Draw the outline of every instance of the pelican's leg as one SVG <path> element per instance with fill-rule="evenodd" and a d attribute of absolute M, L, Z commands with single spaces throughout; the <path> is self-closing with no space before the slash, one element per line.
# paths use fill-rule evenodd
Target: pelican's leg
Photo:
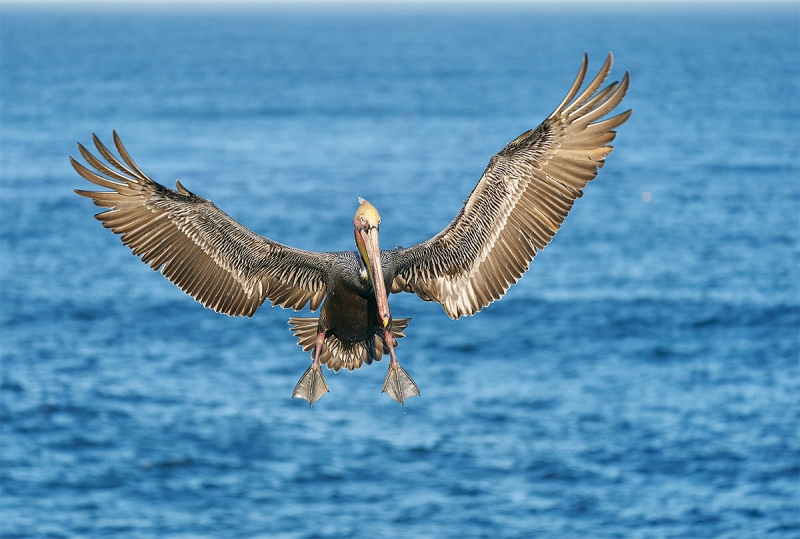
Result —
<path fill-rule="evenodd" d="M 298 397 L 307 400 L 311 406 L 329 390 L 321 371 L 320 358 L 325 339 L 326 334 L 324 331 L 317 334 L 314 353 L 312 364 L 301 377 L 296 386 L 293 393 L 293 398 Z"/>
<path fill-rule="evenodd" d="M 417 385 L 404 369 L 400 365 L 395 356 L 393 345 L 393 337 L 390 331 L 384 331 L 384 341 L 389 350 L 390 358 L 389 368 L 382 391 L 401 404 L 409 397 L 418 396 L 420 393 Z"/>

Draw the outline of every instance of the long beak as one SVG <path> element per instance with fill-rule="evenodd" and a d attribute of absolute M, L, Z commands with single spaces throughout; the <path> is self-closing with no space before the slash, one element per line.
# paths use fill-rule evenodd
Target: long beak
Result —
<path fill-rule="evenodd" d="M 367 230 L 356 231 L 357 244 L 367 267 L 367 271 L 371 285 L 374 291 L 378 308 L 378 313 L 382 321 L 384 329 L 388 328 L 391 318 L 381 262 L 377 227 L 373 227 Z"/>

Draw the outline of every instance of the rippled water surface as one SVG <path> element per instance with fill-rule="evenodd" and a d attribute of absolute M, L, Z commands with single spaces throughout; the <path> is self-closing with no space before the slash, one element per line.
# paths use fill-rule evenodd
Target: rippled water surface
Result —
<path fill-rule="evenodd" d="M 4 9 L 0 15 L 0 132 L 2 383 L 0 531 L 3 537 L 432 537 L 797 537 L 800 531 L 800 486 L 798 423 L 800 297 L 799 36 L 797 6 L 763 6 L 690 11 L 593 10 L 440 11 L 432 10 L 195 12 L 69 12 Z M 449 223 L 495 151 L 551 113 L 571 84 L 585 50 L 596 70 L 608 50 L 615 52 L 614 78 L 630 70 L 632 119 L 619 129 L 615 151 L 555 239 L 504 299 L 471 318 L 451 322 L 439 307 L 410 296 L 391 297 L 394 316 L 414 318 L 397 352 L 423 393 L 401 407 L 380 392 L 386 363 L 327 377 L 331 392 L 313 407 L 289 397 L 308 361 L 285 324 L 290 312 L 264 307 L 253 319 L 234 319 L 204 309 L 138 260 L 91 217 L 97 209 L 71 191 L 85 186 L 66 160 L 95 132 L 106 142 L 115 128 L 142 169 L 169 186 L 177 179 L 257 232 L 287 244 L 313 250 L 353 249 L 350 219 L 361 195 L 381 209 L 383 247 L 417 244 Z"/>

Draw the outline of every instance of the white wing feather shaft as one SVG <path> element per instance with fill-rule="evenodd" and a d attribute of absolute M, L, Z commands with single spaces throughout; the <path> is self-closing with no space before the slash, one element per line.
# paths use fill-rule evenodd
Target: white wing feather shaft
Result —
<path fill-rule="evenodd" d="M 122 242 L 154 270 L 160 270 L 163 275 L 206 307 L 233 316 L 251 316 L 267 298 L 273 304 L 300 310 L 308 303 L 313 311 L 318 308 L 326 291 L 325 276 L 330 264 L 330 255 L 291 248 L 258 235 L 241 225 L 208 201 L 190 192 L 177 182 L 177 191 L 161 186 L 143 173 L 130 157 L 115 132 L 114 141 L 122 162 L 93 135 L 96 148 L 108 164 L 104 163 L 79 144 L 80 153 L 97 174 L 70 158 L 73 167 L 83 178 L 110 191 L 99 192 L 76 190 L 78 194 L 92 199 L 96 205 L 109 209 L 96 215 L 105 227 L 120 235 Z"/>
<path fill-rule="evenodd" d="M 522 134 L 494 156 L 459 214 L 443 231 L 424 243 L 394 252 L 397 273 L 391 292 L 414 292 L 424 300 L 440 302 L 451 319 L 474 314 L 503 295 L 526 271 L 537 252 L 548 244 L 588 182 L 594 179 L 613 147 L 608 145 L 615 137 L 614 129 L 626 121 L 631 114 L 629 110 L 605 120 L 599 121 L 619 105 L 628 90 L 629 76 L 627 72 L 620 82 L 615 82 L 600 90 L 611 68 L 613 58 L 610 53 L 598 74 L 579 95 L 589 64 L 585 55 L 578 75 L 564 100 L 539 127 Z"/>

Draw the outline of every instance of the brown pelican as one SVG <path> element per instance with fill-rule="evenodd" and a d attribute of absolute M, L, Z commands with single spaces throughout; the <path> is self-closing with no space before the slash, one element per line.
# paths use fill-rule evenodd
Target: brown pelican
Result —
<path fill-rule="evenodd" d="M 600 90 L 612 66 L 611 53 L 597 75 L 580 94 L 589 62 L 585 54 L 579 73 L 563 101 L 541 125 L 520 135 L 493 157 L 460 212 L 446 228 L 427 241 L 408 248 L 379 250 L 378 233 L 381 221 L 377 208 L 361 198 L 353 220 L 357 251 L 316 253 L 289 247 L 256 234 L 177 182 L 175 191 L 153 181 L 135 164 L 114 131 L 113 137 L 119 159 L 93 135 L 94 144 L 105 163 L 78 144 L 81 155 L 96 173 L 70 158 L 79 176 L 110 191 L 75 191 L 106 210 L 95 216 L 142 260 L 209 309 L 233 316 L 252 316 L 263 302 L 299 310 L 308 305 L 313 312 L 321 307 L 319 318 L 290 318 L 291 327 L 303 351 L 311 351 L 312 361 L 292 393 L 313 405 L 328 389 L 320 367 L 353 370 L 389 354 L 390 359 L 383 391 L 399 402 L 420 393 L 416 384 L 396 360 L 395 349 L 410 319 L 392 318 L 387 293 L 413 292 L 426 301 L 437 301 L 452 319 L 474 314 L 501 297 L 525 273 L 537 252 L 547 246 L 587 183 L 593 179 L 611 151 L 616 128 L 629 118 L 631 110 L 603 120 L 623 100 L 629 86 L 629 74 Z"/>

